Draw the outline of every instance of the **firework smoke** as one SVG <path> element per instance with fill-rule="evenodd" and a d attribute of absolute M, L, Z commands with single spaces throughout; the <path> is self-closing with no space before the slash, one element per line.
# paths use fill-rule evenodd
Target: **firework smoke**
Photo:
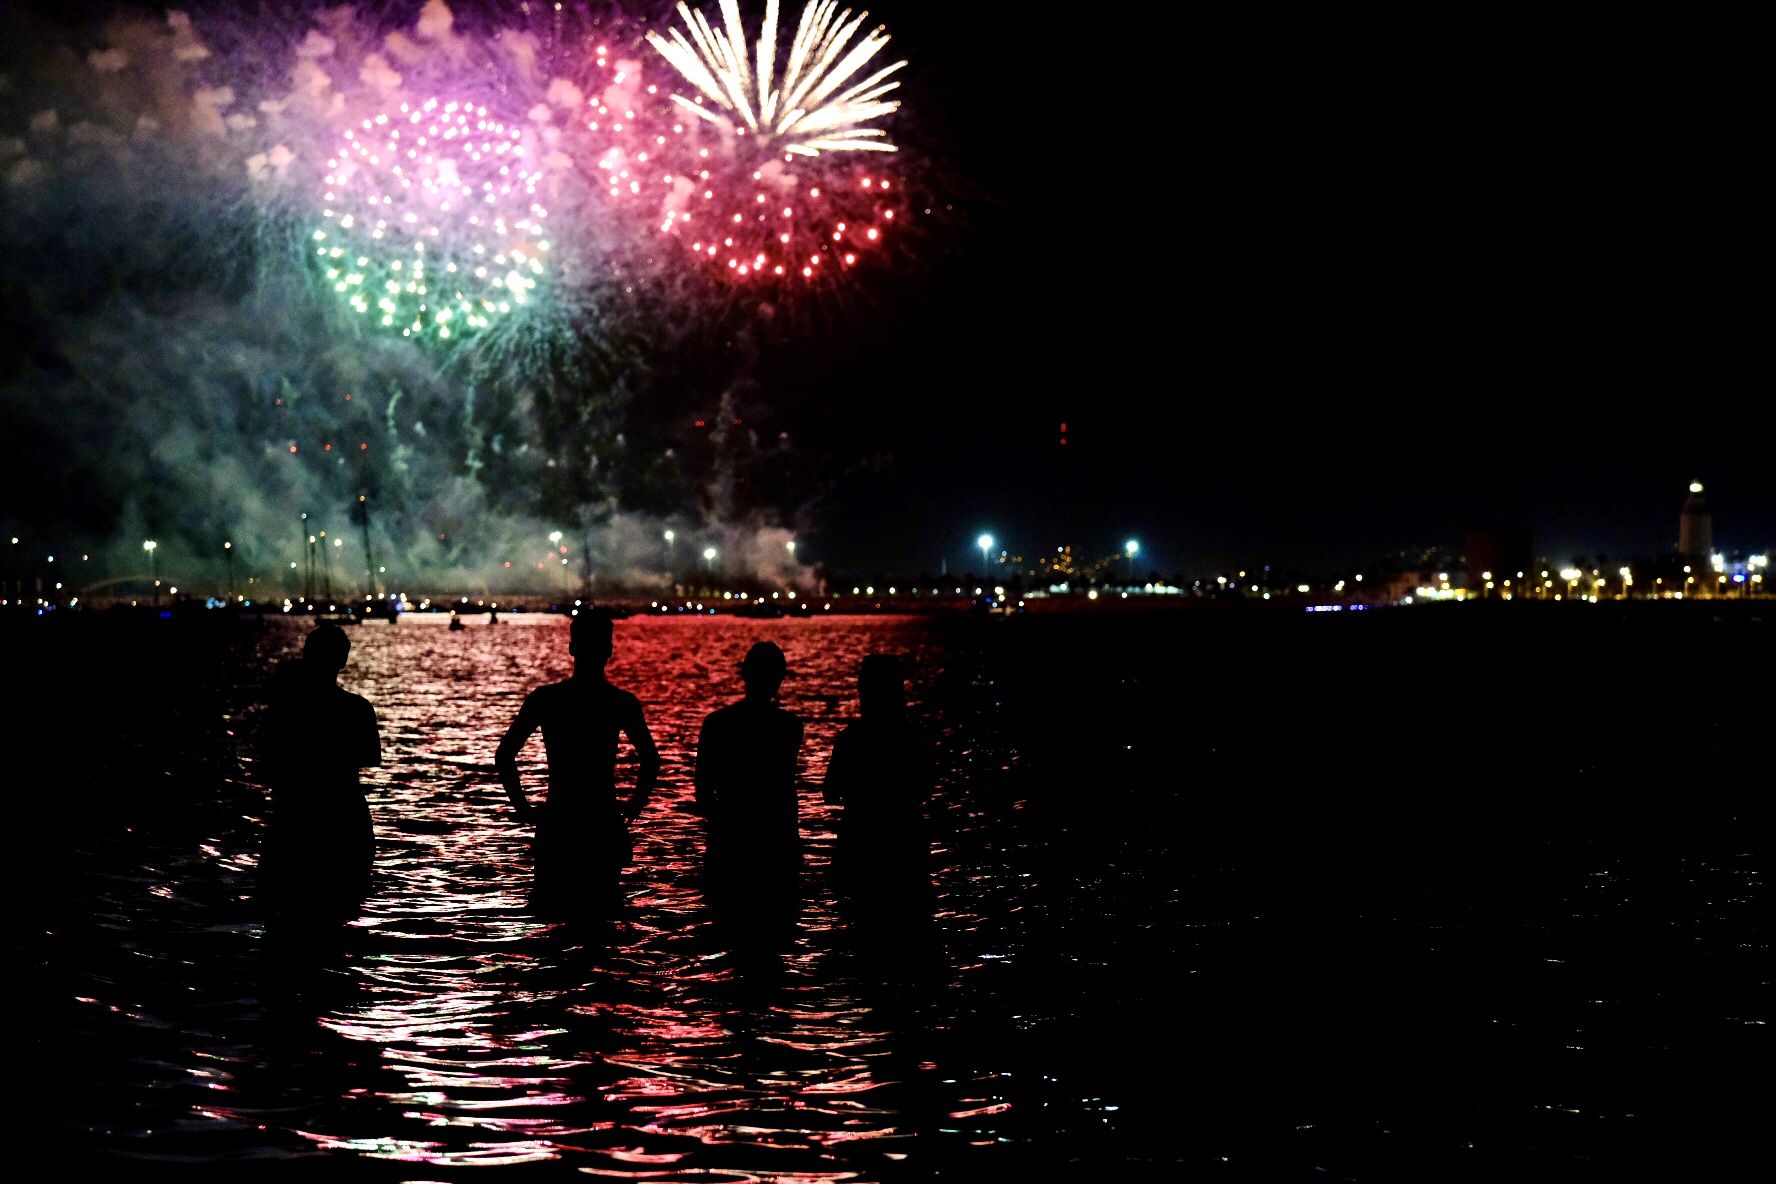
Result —
<path fill-rule="evenodd" d="M 0 77 L 0 294 L 27 344 L 0 369 L 1 514 L 13 529 L 86 553 L 108 577 L 127 577 L 142 567 L 141 539 L 157 537 L 162 571 L 218 572 L 229 539 L 241 574 L 282 596 L 307 576 L 307 533 L 328 530 L 339 589 L 576 587 L 581 579 L 652 586 L 668 581 L 664 528 L 719 548 L 725 575 L 802 580 L 777 509 L 734 496 L 745 465 L 781 465 L 785 439 L 755 440 L 737 413 L 751 356 L 743 350 L 684 385 L 686 341 L 732 340 L 733 301 L 696 275 L 826 278 L 874 247 L 898 214 L 898 182 L 840 141 L 878 142 L 862 124 L 893 109 L 875 92 L 821 67 L 846 118 L 782 122 L 727 136 L 721 118 L 681 121 L 667 79 L 684 80 L 646 44 L 638 25 L 555 9 L 536 24 L 466 23 L 440 0 L 384 18 L 342 7 L 119 17 L 72 33 L 20 26 Z M 692 407 L 721 403 L 722 440 L 702 445 L 680 438 Z M 644 139 L 678 125 L 655 162 Z"/>

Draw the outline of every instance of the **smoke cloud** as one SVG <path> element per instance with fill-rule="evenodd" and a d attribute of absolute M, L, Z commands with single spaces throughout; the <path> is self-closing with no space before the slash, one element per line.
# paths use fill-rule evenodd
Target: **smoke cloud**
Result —
<path fill-rule="evenodd" d="M 585 178 L 559 141 L 559 124 L 585 97 L 561 65 L 576 49 L 558 14 L 540 28 L 470 27 L 441 0 L 385 17 L 345 8 L 271 6 L 243 17 L 231 9 L 115 17 L 75 28 L 20 22 L 0 67 L 0 301 L 23 345 L 0 364 L 0 513 L 11 532 L 88 559 L 86 587 L 123 586 L 146 573 L 141 541 L 154 537 L 162 574 L 213 583 L 223 571 L 223 541 L 233 542 L 237 579 L 266 599 L 296 593 L 308 576 L 308 535 L 327 532 L 326 568 L 337 591 L 489 592 L 662 587 L 715 573 L 773 584 L 810 581 L 791 551 L 797 499 L 753 475 L 791 463 L 787 437 L 755 438 L 750 420 L 752 350 L 731 348 L 737 311 L 603 226 Z M 372 330 L 330 289 L 308 255 L 331 144 L 363 112 L 446 93 L 486 104 L 509 119 L 539 169 L 553 242 L 545 293 L 521 313 L 450 349 Z M 697 407 L 719 428 L 684 438 Z"/>

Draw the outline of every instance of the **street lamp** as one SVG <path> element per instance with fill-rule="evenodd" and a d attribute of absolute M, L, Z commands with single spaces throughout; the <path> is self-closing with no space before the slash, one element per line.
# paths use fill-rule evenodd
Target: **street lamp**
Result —
<path fill-rule="evenodd" d="M 786 542 L 786 549 L 793 560 L 796 551 L 797 543 L 792 539 Z"/>
<path fill-rule="evenodd" d="M 713 546 L 709 546 L 704 549 L 703 555 L 709 572 L 713 573 L 715 561 L 718 555 L 718 550 Z"/>
<path fill-rule="evenodd" d="M 234 550 L 231 541 L 225 539 L 224 548 L 228 574 L 228 581 L 229 600 L 232 604 L 235 599 L 235 586 L 233 554 Z"/>
<path fill-rule="evenodd" d="M 143 544 L 143 549 L 147 553 L 150 566 L 150 574 L 155 602 L 158 603 L 158 594 L 159 582 L 155 575 L 155 554 L 158 544 L 153 540 L 146 540 Z"/>
<path fill-rule="evenodd" d="M 1132 584 L 1136 578 L 1135 573 L 1135 559 L 1141 549 L 1138 540 L 1131 538 L 1125 542 L 1124 550 L 1128 560 L 1130 580 Z"/>
<path fill-rule="evenodd" d="M 552 544 L 559 545 L 563 536 L 561 531 L 557 530 L 551 532 L 548 536 L 549 540 Z"/>
<path fill-rule="evenodd" d="M 995 541 L 992 535 L 987 533 L 982 533 L 977 539 L 976 544 L 982 552 L 983 560 L 983 577 L 987 574 L 986 569 L 989 562 L 989 553 Z"/>

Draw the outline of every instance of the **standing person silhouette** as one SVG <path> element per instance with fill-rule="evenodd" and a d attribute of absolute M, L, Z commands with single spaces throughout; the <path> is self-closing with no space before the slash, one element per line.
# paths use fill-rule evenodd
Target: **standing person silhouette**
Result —
<path fill-rule="evenodd" d="M 368 804 L 359 780 L 360 768 L 380 765 L 380 738 L 374 709 L 366 699 L 343 690 L 336 682 L 346 663 L 351 644 L 340 626 L 321 623 L 306 636 L 302 657 L 279 668 L 271 682 L 263 753 L 267 766 L 271 805 L 261 876 L 263 896 L 273 914 L 344 920 L 356 914 L 367 892 L 374 858 L 374 832 Z"/>
<path fill-rule="evenodd" d="M 707 715 L 700 730 L 694 774 L 696 809 L 708 818 L 706 868 L 711 899 L 733 921 L 747 925 L 766 924 L 792 916 L 800 899 L 801 855 L 796 780 L 803 727 L 799 718 L 773 703 L 788 670 L 782 649 L 767 641 L 750 647 L 739 669 L 745 688 L 744 699 Z"/>
<path fill-rule="evenodd" d="M 615 902 L 621 871 L 633 858 L 628 826 L 646 805 L 660 770 L 660 756 L 636 697 L 609 684 L 603 671 L 613 652 L 613 621 L 606 613 L 586 612 L 573 618 L 568 649 L 575 661 L 572 678 L 531 691 L 497 749 L 496 766 L 502 783 L 521 821 L 537 820 L 534 847 L 537 899 L 548 904 L 609 906 Z M 542 808 L 533 807 L 522 788 L 516 757 L 532 734 L 542 729 L 548 765 L 549 788 Z M 626 736 L 638 755 L 639 765 L 635 787 L 621 804 L 617 798 L 615 768 L 619 734 Z"/>
<path fill-rule="evenodd" d="M 930 916 L 929 846 L 923 810 L 931 779 L 930 762 L 924 741 L 906 709 L 905 683 L 897 657 L 879 654 L 864 658 L 858 677 L 860 717 L 837 736 L 822 787 L 825 800 L 841 807 L 833 867 L 840 891 L 861 911 L 875 917 L 915 920 Z"/>

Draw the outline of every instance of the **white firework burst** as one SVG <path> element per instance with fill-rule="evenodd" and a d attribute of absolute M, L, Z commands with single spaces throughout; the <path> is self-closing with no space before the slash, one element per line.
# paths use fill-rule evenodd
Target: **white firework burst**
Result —
<path fill-rule="evenodd" d="M 896 151 L 883 130 L 867 124 L 898 109 L 899 103 L 881 98 L 900 84 L 888 78 L 908 63 L 900 60 L 850 84 L 890 39 L 881 25 L 852 42 L 869 13 L 838 9 L 837 0 L 811 0 L 803 9 L 779 86 L 773 86 L 778 57 L 778 0 L 768 0 L 763 27 L 756 43 L 756 70 L 749 66 L 745 32 L 735 0 L 720 0 L 725 29 L 713 27 L 702 14 L 681 2 L 677 7 L 690 37 L 675 27 L 668 37 L 649 31 L 648 42 L 702 95 L 739 119 L 752 133 L 771 139 L 785 152 L 810 157 L 825 151 Z M 701 118 L 720 124 L 728 120 L 693 99 L 673 94 L 673 101 Z"/>

